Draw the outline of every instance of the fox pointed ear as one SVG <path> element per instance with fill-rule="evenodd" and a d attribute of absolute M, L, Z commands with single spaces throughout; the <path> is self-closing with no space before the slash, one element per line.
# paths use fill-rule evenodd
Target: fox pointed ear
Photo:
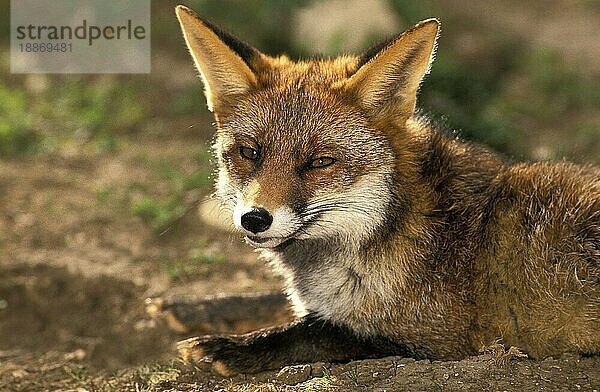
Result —
<path fill-rule="evenodd" d="M 356 95 L 361 105 L 367 110 L 374 113 L 391 110 L 405 120 L 414 113 L 418 88 L 423 78 L 429 71 L 435 53 L 440 25 L 438 19 L 429 19 L 419 23 L 411 29 L 387 42 L 374 47 L 363 54 L 358 61 L 357 71 L 346 81 L 345 87 Z"/>
<path fill-rule="evenodd" d="M 186 43 L 204 83 L 208 108 L 216 114 L 229 103 L 235 96 L 246 93 L 257 84 L 257 78 L 251 67 L 251 63 L 262 55 L 259 51 L 241 41 L 201 18 L 185 6 L 180 5 L 176 7 L 176 12 Z"/>

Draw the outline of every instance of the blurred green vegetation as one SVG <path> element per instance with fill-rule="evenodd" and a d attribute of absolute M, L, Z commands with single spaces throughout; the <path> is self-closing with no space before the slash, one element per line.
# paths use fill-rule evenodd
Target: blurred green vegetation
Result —
<path fill-rule="evenodd" d="M 196 205 L 205 201 L 213 187 L 212 169 L 208 163 L 210 153 L 208 149 L 198 149 L 192 154 L 197 164 L 193 170 L 185 170 L 180 166 L 168 160 L 154 160 L 146 156 L 140 156 L 134 157 L 132 164 L 144 167 L 154 175 L 144 180 L 133 180 L 125 187 L 117 188 L 113 186 L 101 186 L 96 189 L 96 202 L 102 206 L 108 206 L 130 214 L 139 218 L 158 235 L 163 235 L 176 230 L 179 221 L 188 213 L 192 212 Z M 163 185 L 158 189 L 152 183 L 159 183 Z"/>
<path fill-rule="evenodd" d="M 162 160 L 156 161 L 149 161 L 148 165 L 154 168 L 163 182 L 168 183 L 168 192 L 164 195 L 153 196 L 147 195 L 130 201 L 130 209 L 133 215 L 140 217 L 146 223 L 158 234 L 162 234 L 171 229 L 188 211 L 190 207 L 186 201 L 186 196 L 190 191 L 199 190 L 204 193 L 213 186 L 212 172 L 207 164 L 210 153 L 207 149 L 198 150 L 194 155 L 198 162 L 198 168 L 189 174 L 171 162 Z M 201 201 L 193 199 L 193 203 Z"/>
<path fill-rule="evenodd" d="M 26 94 L 18 90 L 10 90 L 4 85 L 0 83 L 0 154 L 5 155 L 10 155 L 28 152 L 33 150 L 37 143 L 37 137 L 32 128 L 32 115 L 27 111 L 26 98 Z"/>
<path fill-rule="evenodd" d="M 172 280 L 184 281 L 197 279 L 202 273 L 206 273 L 210 268 L 211 265 L 218 263 L 223 263 L 226 259 L 223 253 L 219 250 L 211 248 L 207 242 L 203 240 L 196 240 L 190 247 L 185 257 L 172 259 L 167 258 L 161 261 L 161 268 L 166 275 Z"/>
<path fill-rule="evenodd" d="M 243 0 L 223 1 L 208 1 L 199 0 L 190 3 L 201 15 L 209 15 L 213 20 L 226 21 L 224 28 L 235 29 L 235 34 L 240 37 L 267 52 L 272 54 L 289 53 L 293 55 L 301 54 L 291 45 L 294 27 L 292 20 L 296 10 L 309 4 L 311 0 L 288 0 L 284 1 L 264 0 L 256 0 L 252 2 L 252 6 L 248 8 L 248 2 Z M 251 21 L 260 21 L 260 23 L 253 22 Z"/>
<path fill-rule="evenodd" d="M 140 85 L 134 81 L 109 78 L 93 78 L 89 80 L 73 77 L 55 80 L 45 76 L 32 76 L 27 79 L 29 85 L 11 87 L 0 79 L 0 154 L 5 156 L 33 152 L 50 152 L 67 142 L 74 141 L 84 144 L 90 143 L 102 151 L 115 151 L 118 143 L 116 139 L 118 134 L 125 135 L 138 129 L 147 113 L 140 99 Z"/>

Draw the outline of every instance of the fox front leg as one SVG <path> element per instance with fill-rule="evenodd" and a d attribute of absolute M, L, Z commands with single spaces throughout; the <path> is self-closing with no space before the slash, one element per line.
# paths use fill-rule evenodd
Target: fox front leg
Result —
<path fill-rule="evenodd" d="M 307 316 L 284 326 L 268 328 L 242 335 L 228 335 L 197 337 L 178 342 L 178 350 L 184 362 L 192 362 L 209 365 L 213 371 L 224 376 L 242 373 L 253 373 L 299 363 L 307 363 L 320 361 L 331 362 L 342 362 L 351 360 L 399 355 L 415 357 L 416 351 L 409 345 L 400 344 L 381 337 L 361 338 L 349 329 L 311 316 Z"/>

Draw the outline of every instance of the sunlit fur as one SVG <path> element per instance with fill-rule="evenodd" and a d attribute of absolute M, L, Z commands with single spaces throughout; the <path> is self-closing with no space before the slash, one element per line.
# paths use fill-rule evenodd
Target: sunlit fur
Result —
<path fill-rule="evenodd" d="M 411 346 L 412 356 L 455 360 L 477 352 L 500 337 L 506 345 L 516 345 L 535 358 L 567 352 L 600 353 L 600 169 L 563 163 L 509 164 L 491 151 L 448 135 L 415 109 L 417 90 L 432 61 L 439 29 L 437 20 L 428 20 L 357 57 L 293 61 L 284 56 L 272 58 L 228 35 L 183 7 L 176 9 L 189 48 L 204 81 L 207 97 L 217 123 L 215 150 L 218 162 L 217 195 L 244 233 L 239 222 L 242 212 L 260 206 L 275 215 L 272 227 L 248 240 L 285 280 L 288 294 L 299 316 L 307 314 L 350 329 L 353 334 L 365 337 L 380 337 Z M 335 163 L 325 168 L 307 169 L 307 163 L 317 157 L 334 157 Z M 259 158 L 250 161 L 239 153 L 244 146 L 259 152 Z"/>

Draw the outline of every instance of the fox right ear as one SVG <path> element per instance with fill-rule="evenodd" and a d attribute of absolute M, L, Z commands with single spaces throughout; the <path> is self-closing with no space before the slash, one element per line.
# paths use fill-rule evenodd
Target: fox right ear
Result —
<path fill-rule="evenodd" d="M 226 107 L 235 96 L 246 93 L 257 84 L 257 78 L 251 68 L 251 62 L 262 55 L 259 51 L 247 45 L 236 38 L 208 22 L 202 19 L 191 10 L 179 4 L 176 8 L 176 12 L 186 43 L 203 80 L 208 108 L 216 114 Z"/>
<path fill-rule="evenodd" d="M 428 72 L 435 53 L 439 29 L 439 21 L 435 19 L 430 19 L 421 22 L 406 32 L 383 44 L 379 45 L 365 53 L 362 57 L 358 59 L 357 70 L 345 83 L 345 88 L 354 93 L 363 107 L 369 111 L 377 113 L 392 111 L 397 119 L 406 120 L 414 113 L 419 84 Z"/>

